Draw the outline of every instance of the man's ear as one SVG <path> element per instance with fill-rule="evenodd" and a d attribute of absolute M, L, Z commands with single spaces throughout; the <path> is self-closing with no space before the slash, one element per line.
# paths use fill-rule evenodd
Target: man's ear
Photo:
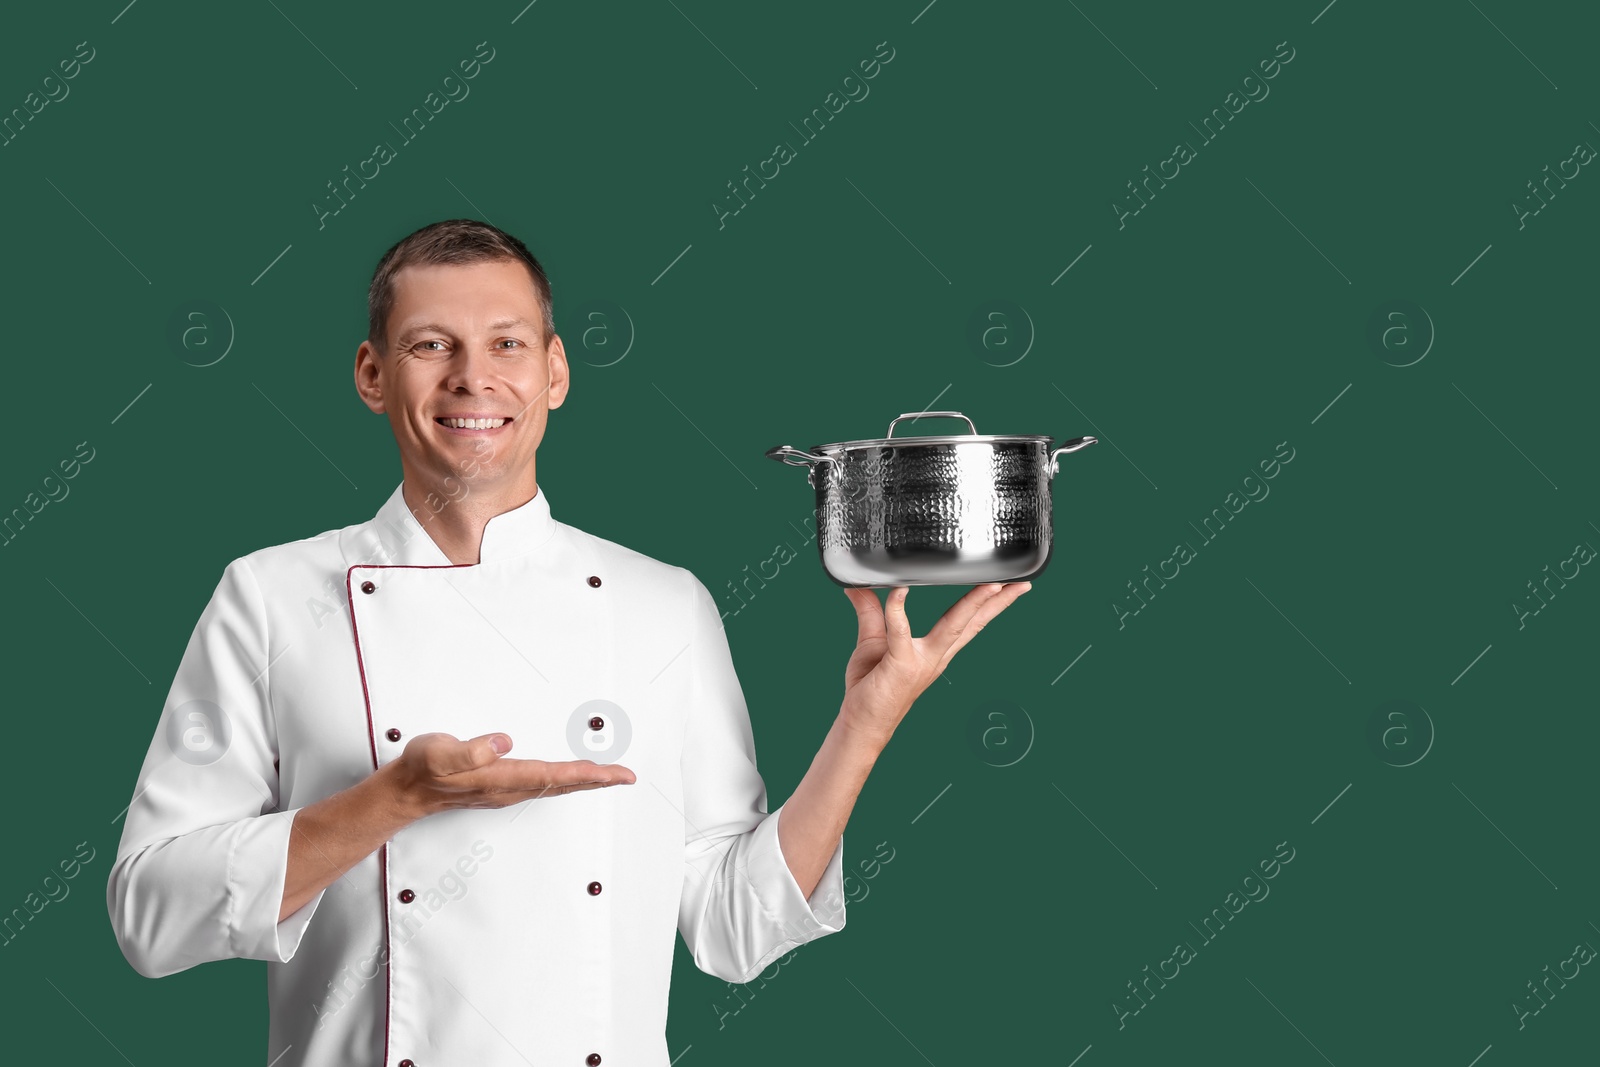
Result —
<path fill-rule="evenodd" d="M 375 413 L 383 413 L 385 408 L 379 373 L 379 356 L 375 347 L 370 341 L 363 341 L 359 347 L 356 358 L 354 377 L 357 391 L 364 403 Z"/>
<path fill-rule="evenodd" d="M 548 398 L 548 407 L 552 409 L 560 406 L 564 401 L 570 386 L 570 370 L 560 335 L 553 335 L 548 348 L 548 366 L 549 386 L 547 394 Z"/>

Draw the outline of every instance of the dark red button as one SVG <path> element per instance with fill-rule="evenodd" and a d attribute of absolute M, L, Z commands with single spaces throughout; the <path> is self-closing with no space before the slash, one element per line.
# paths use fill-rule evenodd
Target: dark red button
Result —
<path fill-rule="evenodd" d="M 374 583 L 370 581 L 364 581 L 360 587 L 361 591 L 366 594 L 371 594 L 375 592 L 376 587 Z"/>
<path fill-rule="evenodd" d="M 386 738 L 392 742 L 397 742 L 401 739 L 402 735 L 401 731 L 396 728 L 391 728 L 386 731 Z"/>
<path fill-rule="evenodd" d="M 601 1063 L 601 1056 L 597 1053 L 591 1053 L 586 1058 L 586 1064 L 590 1067 L 598 1067 Z"/>
<path fill-rule="evenodd" d="M 398 895 L 400 902 L 408 904 L 414 901 L 415 897 L 414 891 L 407 889 L 403 889 Z"/>
<path fill-rule="evenodd" d="M 600 587 L 602 583 L 600 577 L 591 575 L 588 579 L 588 584 L 592 587 Z M 592 1058 L 595 1063 L 599 1062 L 597 1055 Z"/>
<path fill-rule="evenodd" d="M 600 894 L 602 890 L 601 882 L 595 881 L 590 883 L 587 888 L 589 895 L 596 896 Z"/>
<path fill-rule="evenodd" d="M 604 728 L 604 719 L 600 716 L 593 716 L 588 722 L 590 730 L 598 731 Z"/>
<path fill-rule="evenodd" d="M 415 1067 L 414 1063 L 410 1058 L 400 1060 L 398 1066 L 399 1067 Z"/>

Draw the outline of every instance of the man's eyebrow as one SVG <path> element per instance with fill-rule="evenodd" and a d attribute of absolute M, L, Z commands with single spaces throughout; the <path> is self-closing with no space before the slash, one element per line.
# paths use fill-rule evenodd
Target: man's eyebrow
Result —
<path fill-rule="evenodd" d="M 417 335 L 428 333 L 451 334 L 451 329 L 436 323 L 425 323 L 409 327 L 399 334 L 399 341 L 403 342 Z M 533 322 L 520 318 L 509 318 L 495 321 L 489 324 L 489 329 L 494 330 L 508 329 L 514 327 L 526 327 L 531 328 L 535 326 Z"/>

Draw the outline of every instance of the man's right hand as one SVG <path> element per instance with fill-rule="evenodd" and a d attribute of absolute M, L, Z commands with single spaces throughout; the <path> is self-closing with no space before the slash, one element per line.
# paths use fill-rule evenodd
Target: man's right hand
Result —
<path fill-rule="evenodd" d="M 620 784 L 633 784 L 637 777 L 626 767 L 615 764 L 597 764 L 590 760 L 556 761 L 502 758 L 512 745 L 509 735 L 495 732 L 464 741 L 442 731 L 415 736 L 396 760 L 386 766 L 399 808 L 415 818 L 454 808 L 502 808 L 533 799 Z"/>

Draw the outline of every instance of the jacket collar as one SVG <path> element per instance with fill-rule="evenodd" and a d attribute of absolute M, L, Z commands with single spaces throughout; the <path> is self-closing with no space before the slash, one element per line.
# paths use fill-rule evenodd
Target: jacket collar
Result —
<path fill-rule="evenodd" d="M 391 566 L 451 566 L 451 561 L 431 538 L 403 497 L 403 481 L 381 507 L 370 524 L 375 539 L 366 539 L 371 564 Z M 480 566 L 515 558 L 541 547 L 555 532 L 556 523 L 551 516 L 547 494 L 541 484 L 533 498 L 521 505 L 491 517 L 484 528 L 480 550 Z M 423 516 L 432 518 L 424 506 Z"/>

